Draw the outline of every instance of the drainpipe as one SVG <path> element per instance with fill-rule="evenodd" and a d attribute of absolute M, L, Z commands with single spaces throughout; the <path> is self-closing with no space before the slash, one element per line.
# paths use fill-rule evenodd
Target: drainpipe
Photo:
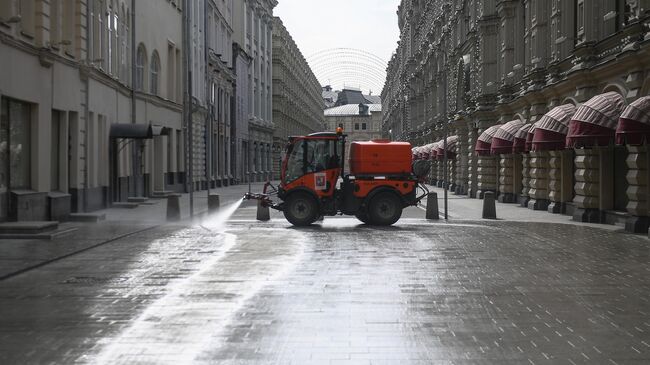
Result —
<path fill-rule="evenodd" d="M 191 37 L 190 6 L 191 0 L 185 0 L 183 8 L 183 19 L 184 23 L 183 30 L 183 57 L 184 69 L 186 73 L 184 89 L 184 106 L 186 133 L 186 140 L 185 149 L 187 162 L 186 167 L 189 198 L 189 216 L 193 217 L 194 204 L 193 199 L 193 155 L 192 140 L 193 134 L 192 127 L 193 125 L 192 120 L 193 108 L 192 85 L 191 52 L 191 45 L 190 47 Z"/>
<path fill-rule="evenodd" d="M 85 104 L 84 109 L 85 130 L 84 137 L 84 183 L 82 211 L 86 212 L 88 211 L 88 189 L 89 185 L 88 183 L 89 177 L 88 170 L 89 162 L 88 164 L 89 147 L 88 128 L 90 123 L 89 118 L 89 94 L 90 90 L 89 88 L 90 80 L 89 71 L 91 61 L 89 56 L 90 54 L 90 37 L 86 36 L 86 63 L 85 67 L 88 67 L 85 79 L 85 93 L 84 100 Z M 86 10 L 86 30 L 90 29 L 91 24 L 91 20 L 89 16 L 89 8 L 87 5 Z M 68 123 L 68 128 L 70 127 Z"/>
<path fill-rule="evenodd" d="M 137 51 L 136 36 L 136 1 L 132 0 L 131 3 L 131 44 L 132 42 L 131 49 L 131 123 L 136 125 L 136 87 L 135 83 L 136 71 L 136 55 Z M 137 196 L 138 176 L 138 170 L 139 166 L 138 156 L 140 141 L 137 141 L 131 145 L 132 153 L 132 164 L 133 184 Z M 117 154 L 115 158 L 118 158 Z M 116 171 L 118 175 L 120 174 Z"/>
<path fill-rule="evenodd" d="M 209 49 L 208 44 L 209 40 L 208 35 L 208 1 L 204 1 L 204 7 L 203 11 L 204 15 L 204 55 L 205 67 L 204 72 L 205 88 L 206 94 L 205 99 L 207 111 L 206 115 L 205 128 L 206 137 L 205 139 L 206 147 L 205 172 L 207 195 L 209 201 L 210 191 L 211 175 L 210 171 L 211 167 L 212 145 L 211 139 L 212 135 L 211 126 L 211 115 L 212 111 L 211 98 L 211 92 L 209 70 Z"/>

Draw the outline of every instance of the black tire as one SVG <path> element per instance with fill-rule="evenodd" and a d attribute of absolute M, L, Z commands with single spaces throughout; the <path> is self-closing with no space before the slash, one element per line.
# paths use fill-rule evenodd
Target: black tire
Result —
<path fill-rule="evenodd" d="M 320 212 L 317 201 L 309 194 L 302 192 L 297 192 L 292 194 L 291 194 L 285 202 L 283 212 L 286 219 L 295 226 L 308 226 L 315 222 L 320 217 Z"/>
<path fill-rule="evenodd" d="M 368 215 L 372 224 L 376 225 L 385 226 L 391 225 L 398 221 L 402 214 L 402 202 L 396 194 L 389 192 L 382 192 L 373 197 L 368 206 Z"/>
<path fill-rule="evenodd" d="M 365 224 L 369 224 L 370 220 L 366 212 L 362 212 L 360 211 L 356 213 L 355 216 L 357 219 Z"/>

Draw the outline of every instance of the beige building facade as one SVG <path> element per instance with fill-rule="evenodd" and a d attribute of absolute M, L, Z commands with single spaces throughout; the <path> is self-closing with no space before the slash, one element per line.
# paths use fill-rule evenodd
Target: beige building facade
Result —
<path fill-rule="evenodd" d="M 150 195 L 157 190 L 182 189 L 184 179 L 183 138 L 181 119 L 181 10 L 176 1 L 158 1 L 133 9 L 131 1 L 111 0 L 49 1 L 33 0 L 29 1 L 7 0 L 0 3 L 0 94 L 2 102 L 0 156 L 0 220 L 64 220 L 70 212 L 92 211 L 132 196 Z M 159 24 L 167 24 L 161 30 Z"/>
<path fill-rule="evenodd" d="M 650 93 L 650 2 L 643 0 L 547 1 L 443 0 L 437 1 L 403 0 L 397 10 L 401 37 L 395 54 L 389 63 L 388 76 L 382 95 L 384 109 L 383 133 L 396 139 L 407 140 L 420 147 L 443 140 L 446 123 L 448 135 L 458 137 L 451 152 L 448 184 L 458 193 L 480 198 L 485 191 L 495 191 L 503 202 L 517 202 L 530 208 L 571 215 L 576 220 L 607 223 L 625 223 L 628 230 L 648 232 L 648 214 L 647 155 L 645 143 L 628 143 L 639 138 L 616 138 L 618 129 L 619 136 L 644 133 L 636 124 L 633 132 L 625 130 L 630 123 L 620 121 L 641 105 Z M 503 141 L 515 145 L 519 139 L 510 128 L 518 123 L 526 127 L 518 137 L 529 138 L 529 146 L 511 153 L 495 147 Z M 434 182 L 441 184 L 443 174 L 441 163 L 433 158 Z M 559 118 L 556 107 L 564 107 L 575 111 L 565 118 Z M 558 133 L 560 144 L 549 144 L 547 131 Z"/>
<path fill-rule="evenodd" d="M 273 100 L 272 107 L 275 130 L 273 137 L 273 166 L 274 176 L 279 177 L 281 152 L 285 147 L 289 136 L 306 135 L 315 132 L 323 131 L 325 125 L 323 111 L 324 105 L 321 86 L 295 42 L 279 17 L 273 17 L 273 57 L 272 61 L 273 93 Z"/>

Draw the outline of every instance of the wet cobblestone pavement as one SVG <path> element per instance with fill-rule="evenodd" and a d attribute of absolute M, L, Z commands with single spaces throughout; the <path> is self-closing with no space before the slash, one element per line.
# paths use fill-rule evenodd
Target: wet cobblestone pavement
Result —
<path fill-rule="evenodd" d="M 0 364 L 52 363 L 131 364 L 144 363 L 293 364 L 647 364 L 650 360 L 650 247 L 648 238 L 586 227 L 543 223 L 463 221 L 448 224 L 424 222 L 422 210 L 412 208 L 395 227 L 379 229 L 364 226 L 352 218 L 326 218 L 322 225 L 303 229 L 292 228 L 277 214 L 270 223 L 254 222 L 255 207 L 243 206 L 224 230 L 208 222 L 201 226 L 167 225 L 144 231 L 0 281 Z"/>

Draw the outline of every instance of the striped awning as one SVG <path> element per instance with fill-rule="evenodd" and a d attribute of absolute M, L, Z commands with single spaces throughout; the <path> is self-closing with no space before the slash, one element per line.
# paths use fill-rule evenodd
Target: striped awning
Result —
<path fill-rule="evenodd" d="M 618 126 L 616 132 L 616 144 L 639 145 L 650 142 L 650 96 L 646 96 L 636 100 L 626 107 L 619 119 Z"/>
<path fill-rule="evenodd" d="M 491 148 L 492 140 L 497 131 L 502 125 L 496 125 L 491 127 L 490 127 L 483 132 L 478 138 L 475 148 L 475 152 L 480 156 L 486 156 L 491 154 Z"/>
<path fill-rule="evenodd" d="M 492 140 L 491 147 L 491 154 L 508 154 L 512 153 L 512 148 L 515 137 L 515 135 L 524 124 L 521 120 L 517 119 L 504 124 L 497 130 Z"/>
<path fill-rule="evenodd" d="M 618 92 L 609 92 L 607 93 L 598 95 L 592 98 L 578 108 L 569 125 L 569 129 L 566 142 L 567 147 L 592 146 L 607 145 L 613 141 L 619 118 L 625 107 L 625 100 Z"/>
<path fill-rule="evenodd" d="M 539 121 L 534 124 L 533 130 L 532 151 L 549 150 L 554 150 L 563 149 L 566 144 L 566 135 L 568 132 L 568 127 L 571 120 L 576 111 L 575 105 L 570 104 L 560 106 L 556 107 L 542 117 Z"/>
<path fill-rule="evenodd" d="M 532 123 L 525 124 L 515 133 L 512 148 L 512 153 L 521 153 L 526 152 L 526 139 L 532 126 Z"/>
<path fill-rule="evenodd" d="M 432 147 L 431 158 L 434 159 L 437 157 L 439 146 L 444 142 L 441 140 L 432 144 Z"/>
<path fill-rule="evenodd" d="M 456 148 L 458 141 L 458 136 L 454 135 L 447 138 L 447 158 L 454 158 L 456 154 Z M 439 141 L 437 145 L 436 157 L 439 159 L 444 159 L 444 139 Z"/>

